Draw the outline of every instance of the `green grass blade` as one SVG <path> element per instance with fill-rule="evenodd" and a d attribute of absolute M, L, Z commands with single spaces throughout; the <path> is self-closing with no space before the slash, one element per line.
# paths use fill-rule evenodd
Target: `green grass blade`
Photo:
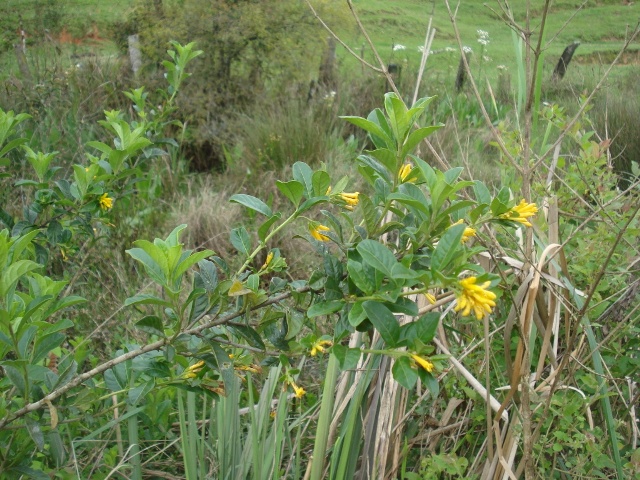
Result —
<path fill-rule="evenodd" d="M 316 433 L 311 471 L 310 480 L 321 480 L 324 468 L 324 460 L 326 452 L 330 423 L 331 425 L 335 395 L 335 388 L 339 370 L 338 359 L 331 353 L 328 363 L 326 375 Z"/>

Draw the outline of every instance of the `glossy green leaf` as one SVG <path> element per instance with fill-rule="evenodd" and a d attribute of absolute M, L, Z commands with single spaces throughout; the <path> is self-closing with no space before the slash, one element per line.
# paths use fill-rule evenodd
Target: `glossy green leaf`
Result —
<path fill-rule="evenodd" d="M 419 376 L 417 371 L 411 366 L 411 362 L 408 357 L 403 356 L 397 359 L 394 363 L 392 370 L 393 378 L 401 385 L 407 389 L 412 389 L 415 385 Z"/>
<path fill-rule="evenodd" d="M 392 270 L 397 261 L 394 255 L 388 248 L 377 241 L 368 239 L 358 243 L 357 250 L 364 261 L 387 276 L 392 278 Z"/>
<path fill-rule="evenodd" d="M 400 336 L 400 327 L 397 319 L 389 309 L 379 302 L 371 301 L 364 301 L 363 307 L 370 321 L 379 332 L 381 336 L 386 343 L 388 347 L 392 348 L 396 346 Z"/>
<path fill-rule="evenodd" d="M 441 238 L 432 256 L 431 263 L 432 270 L 441 270 L 445 268 L 454 257 L 456 253 L 461 247 L 461 238 L 466 227 L 463 223 L 458 225 L 453 225 L 447 229 Z"/>
<path fill-rule="evenodd" d="M 307 312 L 307 317 L 312 318 L 318 316 L 328 315 L 336 312 L 342 309 L 345 303 L 343 300 L 331 300 L 329 301 L 319 302 L 312 305 Z"/>

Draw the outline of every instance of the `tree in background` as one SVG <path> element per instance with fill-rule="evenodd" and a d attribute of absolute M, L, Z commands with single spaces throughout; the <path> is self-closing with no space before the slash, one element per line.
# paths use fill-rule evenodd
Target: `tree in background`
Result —
<path fill-rule="evenodd" d="M 227 136 L 230 109 L 244 109 L 276 93 L 294 94 L 306 99 L 308 82 L 317 78 L 320 64 L 326 45 L 326 35 L 305 4 L 296 0 L 282 0 L 275 2 L 268 0 L 211 0 L 157 1 L 141 0 L 135 7 L 135 11 L 126 27 L 127 33 L 139 33 L 142 52 L 147 61 L 146 73 L 153 74 L 165 54 L 169 40 L 195 41 L 205 53 L 196 63 L 194 73 L 180 107 L 191 121 L 193 139 L 196 144 L 211 143 L 218 144 Z M 316 2 L 319 11 L 333 23 L 346 20 L 347 9 L 330 4 L 328 0 Z"/>

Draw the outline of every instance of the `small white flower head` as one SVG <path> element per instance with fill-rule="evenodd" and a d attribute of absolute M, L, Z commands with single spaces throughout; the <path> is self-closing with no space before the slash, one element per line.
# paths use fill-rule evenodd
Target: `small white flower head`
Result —
<path fill-rule="evenodd" d="M 424 53 L 425 49 L 425 47 L 423 46 L 418 46 L 418 50 L 420 53 Z M 429 54 L 433 54 L 434 52 L 435 51 L 431 50 L 430 49 Z"/>
<path fill-rule="evenodd" d="M 456 52 L 456 49 L 452 47 L 446 47 L 444 50 L 444 51 L 449 53 Z"/>
<path fill-rule="evenodd" d="M 463 46 L 463 51 L 465 54 L 468 53 L 472 53 L 472 51 L 471 47 L 465 46 Z"/>
<path fill-rule="evenodd" d="M 397 44 L 393 46 L 393 51 L 398 51 L 405 50 L 406 48 L 406 46 L 399 44 Z"/>
<path fill-rule="evenodd" d="M 478 29 L 477 32 L 477 39 L 479 43 L 483 45 L 487 45 L 489 42 L 489 34 L 488 32 L 484 30 Z"/>
<path fill-rule="evenodd" d="M 482 58 L 484 62 L 490 62 L 491 60 L 492 59 L 488 56 L 484 55 L 483 56 Z"/>
<path fill-rule="evenodd" d="M 502 64 L 495 67 L 500 71 L 504 71 L 508 70 L 507 66 Z"/>

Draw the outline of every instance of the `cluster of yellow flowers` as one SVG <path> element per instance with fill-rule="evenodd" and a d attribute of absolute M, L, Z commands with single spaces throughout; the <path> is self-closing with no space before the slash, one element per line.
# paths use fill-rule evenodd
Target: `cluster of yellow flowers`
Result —
<path fill-rule="evenodd" d="M 358 204 L 359 198 L 359 192 L 356 192 L 352 193 L 341 193 L 340 195 L 340 199 L 345 202 L 345 208 L 348 210 L 353 211 L 354 207 Z"/>
<path fill-rule="evenodd" d="M 473 276 L 462 279 L 458 282 L 461 289 L 457 296 L 457 304 L 454 311 L 462 311 L 462 316 L 469 316 L 472 310 L 479 321 L 486 315 L 490 313 L 495 304 L 496 294 L 487 289 L 491 282 L 487 281 L 481 285 L 476 284 L 477 278 Z"/>
<path fill-rule="evenodd" d="M 113 199 L 109 197 L 108 193 L 104 192 L 100 197 L 98 201 L 100 208 L 104 211 L 111 209 L 113 206 Z"/>
<path fill-rule="evenodd" d="M 512 208 L 507 212 L 501 215 L 500 214 L 500 218 L 517 222 L 529 227 L 533 226 L 528 220 L 528 218 L 533 216 L 539 211 L 535 203 L 528 203 L 523 199 L 520 203 Z"/>

